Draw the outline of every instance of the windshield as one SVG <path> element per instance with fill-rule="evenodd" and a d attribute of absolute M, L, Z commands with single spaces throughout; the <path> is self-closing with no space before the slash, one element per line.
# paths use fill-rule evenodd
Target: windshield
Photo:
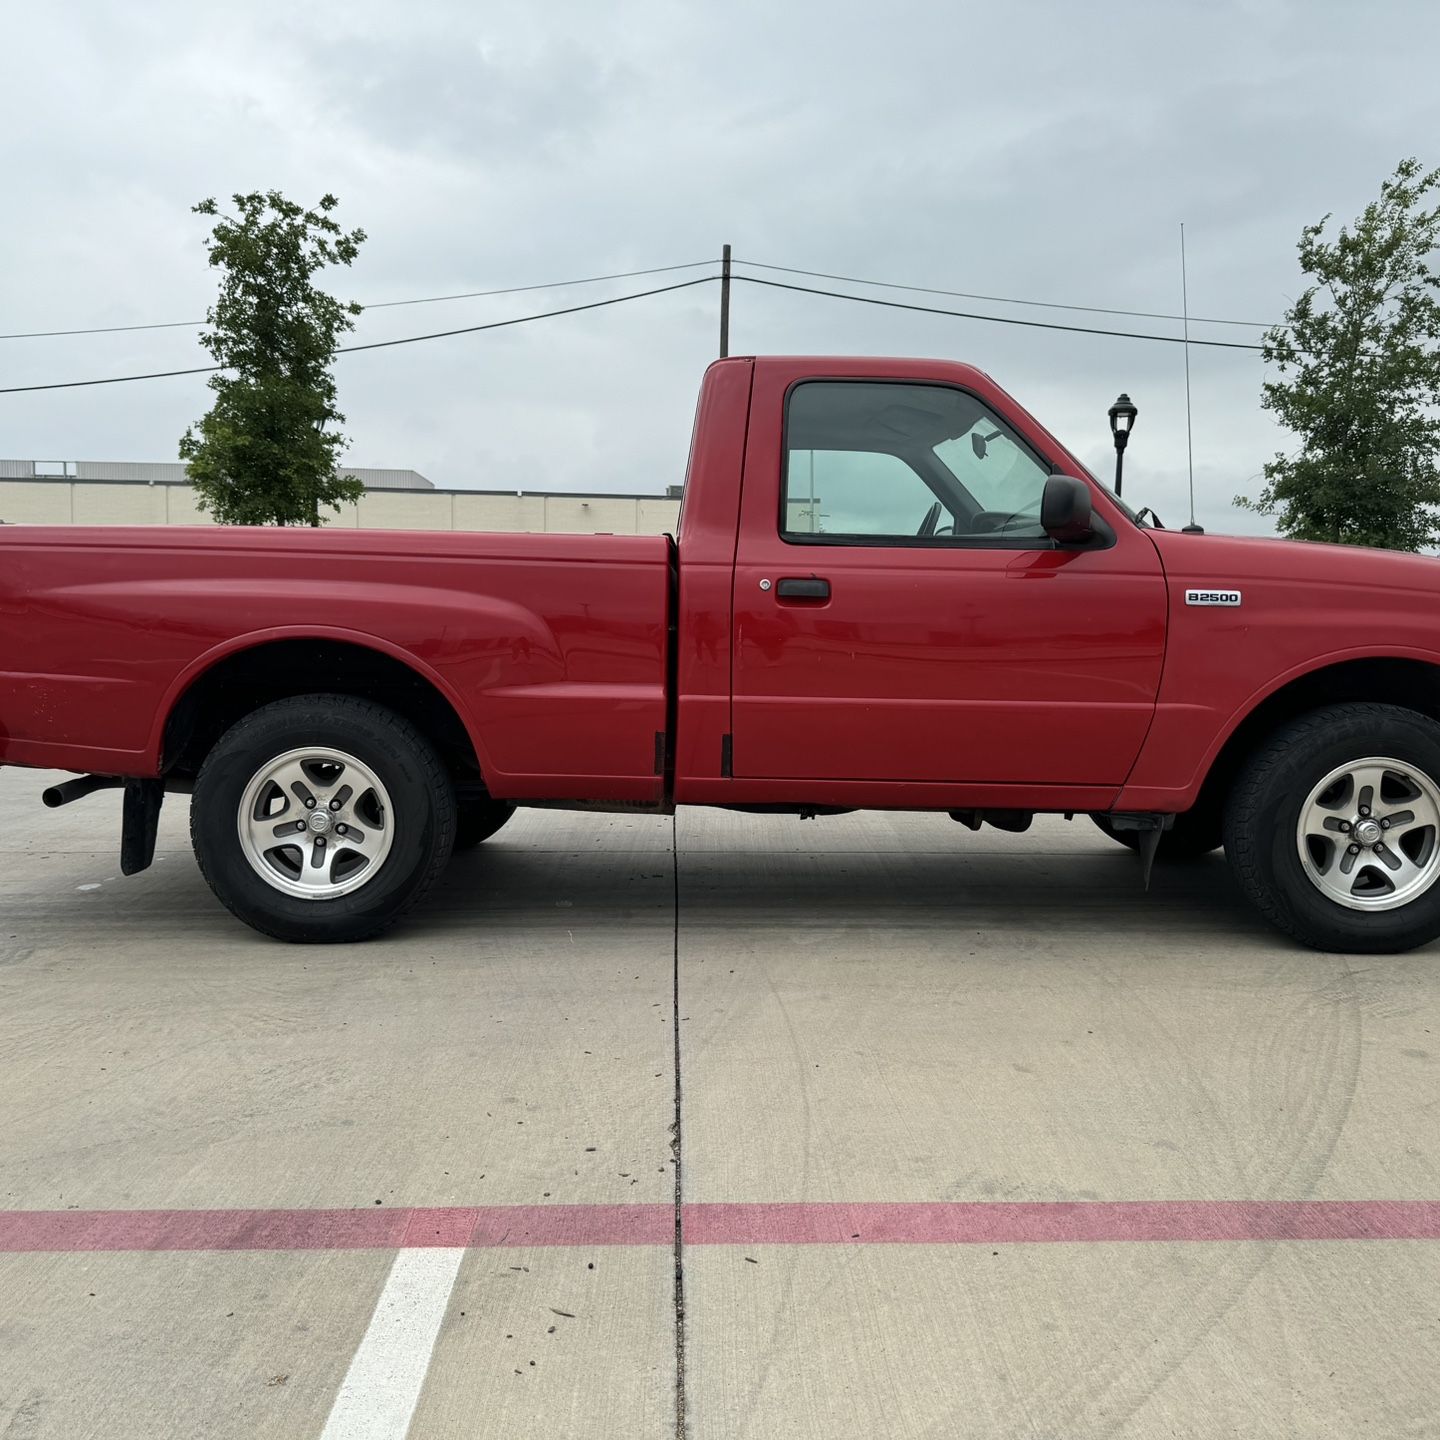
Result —
<path fill-rule="evenodd" d="M 1076 463 L 1081 473 L 1092 481 L 1133 523 L 1144 528 L 1155 528 L 1142 518 L 1144 510 L 1138 511 L 1126 502 L 1104 481 L 1077 459 Z M 1154 515 L 1153 509 L 1149 514 Z"/>
<path fill-rule="evenodd" d="M 1114 504 L 1134 523 L 1144 528 L 1154 528 L 1147 525 L 1146 521 L 1141 518 L 1142 512 L 1133 508 L 1119 496 L 1107 485 L 1096 477 L 1087 467 L 1085 472 L 1099 487 Z"/>

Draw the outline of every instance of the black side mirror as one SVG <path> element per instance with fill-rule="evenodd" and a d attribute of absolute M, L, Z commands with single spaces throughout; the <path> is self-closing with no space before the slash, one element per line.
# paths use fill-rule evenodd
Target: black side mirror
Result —
<path fill-rule="evenodd" d="M 1094 535 L 1092 520 L 1092 500 L 1089 488 L 1080 478 L 1064 475 L 1052 475 L 1046 480 L 1041 503 L 1041 528 L 1060 545 L 1082 544 Z"/>

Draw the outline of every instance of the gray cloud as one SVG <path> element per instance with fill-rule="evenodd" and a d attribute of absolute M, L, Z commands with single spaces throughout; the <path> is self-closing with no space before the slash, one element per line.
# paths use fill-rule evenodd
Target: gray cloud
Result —
<path fill-rule="evenodd" d="M 1440 14 L 1418 1 L 1367 6 L 1360 36 L 1353 5 L 1313 3 L 939 5 L 614 3 L 534 5 L 263 3 L 217 9 L 165 1 L 123 10 L 95 3 L 29 8 L 7 17 L 7 116 L 0 140 L 6 187 L 0 237 L 0 330 L 190 318 L 203 313 L 213 287 L 190 206 L 200 196 L 275 185 L 302 200 L 335 190 L 345 219 L 372 236 L 353 272 L 334 277 L 336 292 L 368 301 L 523 283 L 700 258 L 729 240 L 749 258 L 993 293 L 1170 312 L 1179 306 L 1177 223 L 1186 220 L 1194 311 L 1267 320 L 1300 288 L 1293 247 L 1301 226 L 1328 210 L 1353 215 L 1397 161 L 1440 134 L 1440 99 L 1431 72 Z M 715 291 L 696 290 L 533 326 L 346 358 L 337 371 L 356 463 L 415 466 L 443 485 L 655 490 L 681 476 L 697 381 L 716 344 Z M 737 285 L 733 337 L 738 350 L 933 354 L 972 360 L 991 372 L 1101 473 L 1112 463 L 1104 409 L 1125 388 L 1142 408 L 1128 462 L 1127 495 L 1183 519 L 1186 483 L 1183 370 L 1179 349 L 856 307 Z M 0 398 L 0 453 L 47 458 L 167 458 L 208 397 L 198 379 Z M 1253 530 L 1263 524 L 1228 505 L 1285 439 L 1259 409 L 1259 358 L 1226 351 L 1193 352 L 1197 508 L 1205 524 Z M 198 364 L 192 336 L 171 332 L 0 344 L 0 385 Z M 567 291 L 371 313 L 359 338 L 382 338 L 551 308 L 577 297 Z"/>

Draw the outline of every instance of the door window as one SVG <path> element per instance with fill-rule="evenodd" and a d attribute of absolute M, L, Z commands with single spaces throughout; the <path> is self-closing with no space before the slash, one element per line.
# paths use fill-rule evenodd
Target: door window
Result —
<path fill-rule="evenodd" d="M 921 476 L 897 455 L 882 451 L 813 449 L 787 451 L 787 528 L 792 532 L 809 534 L 884 536 L 912 535 L 937 498 Z"/>
<path fill-rule="evenodd" d="M 819 543 L 1050 544 L 1039 524 L 1042 492 L 1050 471 L 1009 427 L 968 393 L 948 387 L 874 382 L 814 381 L 795 386 L 787 400 L 782 532 L 789 541 Z"/>

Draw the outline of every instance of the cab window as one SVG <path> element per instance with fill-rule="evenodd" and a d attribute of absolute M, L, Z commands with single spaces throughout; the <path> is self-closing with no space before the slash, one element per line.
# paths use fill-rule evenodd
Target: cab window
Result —
<path fill-rule="evenodd" d="M 1040 525 L 1041 498 L 1049 470 L 1011 429 L 970 394 L 950 387 L 903 383 L 811 381 L 792 389 L 786 407 L 782 532 L 787 539 L 823 543 L 933 543 L 938 545 L 1048 542 Z"/>

